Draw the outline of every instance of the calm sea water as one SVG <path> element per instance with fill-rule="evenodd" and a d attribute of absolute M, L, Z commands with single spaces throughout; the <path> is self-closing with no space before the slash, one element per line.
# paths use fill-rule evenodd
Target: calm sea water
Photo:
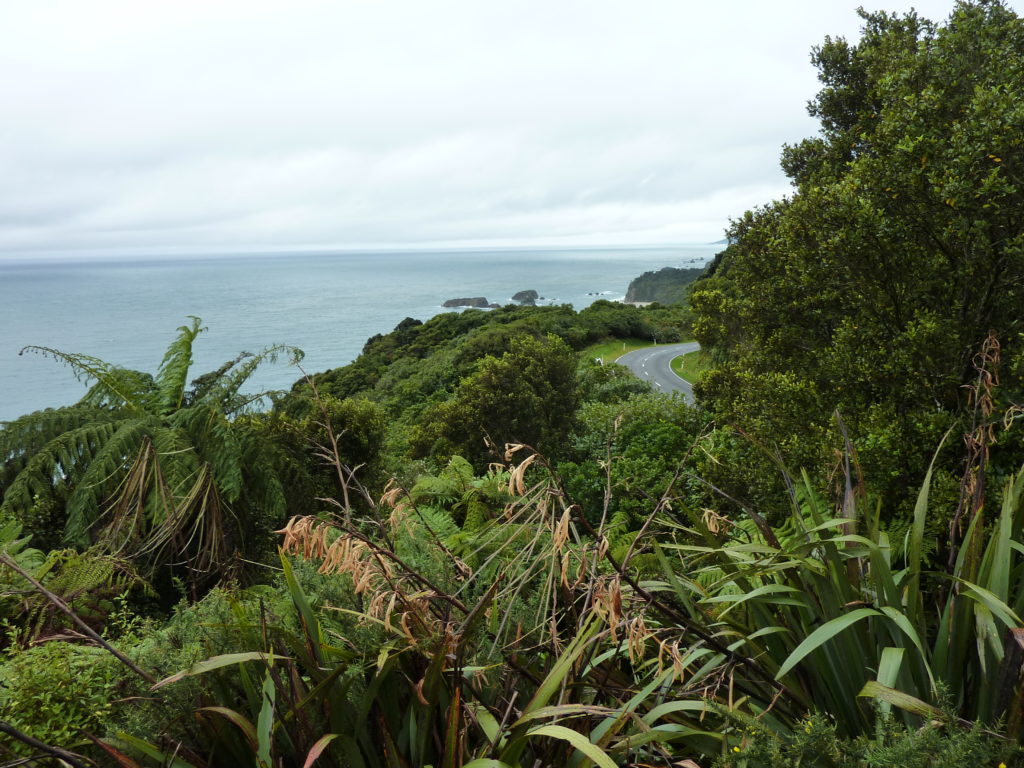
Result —
<path fill-rule="evenodd" d="M 298 346 L 307 353 L 302 366 L 311 373 L 353 361 L 371 335 L 388 332 L 406 316 L 425 320 L 441 311 L 444 299 L 482 295 L 502 305 L 518 290 L 535 289 L 550 303 L 569 303 L 579 309 L 599 298 L 621 299 L 632 277 L 665 266 L 696 266 L 708 261 L 721 246 L 696 245 L 660 248 L 389 253 L 281 254 L 270 256 L 165 259 L 156 261 L 77 261 L 73 263 L 0 263 L 0 422 L 37 409 L 72 404 L 86 391 L 69 369 L 50 359 L 18 351 L 29 344 L 92 355 L 125 367 L 155 372 L 166 346 L 189 315 L 198 315 L 209 330 L 196 340 L 194 374 L 205 373 L 244 350 L 257 351 L 276 342 Z M 265 365 L 251 380 L 257 389 L 288 388 L 300 375 L 295 367 Z"/>

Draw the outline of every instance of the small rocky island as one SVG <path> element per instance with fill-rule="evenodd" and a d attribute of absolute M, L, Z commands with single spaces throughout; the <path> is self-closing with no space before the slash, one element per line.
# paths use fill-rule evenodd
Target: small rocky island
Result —
<path fill-rule="evenodd" d="M 500 304 L 488 302 L 487 297 L 465 297 L 461 298 L 455 298 L 446 300 L 442 305 L 445 308 L 460 308 L 464 307 L 473 308 L 500 308 Z M 511 298 L 512 301 L 522 305 L 535 306 L 539 296 L 538 292 L 534 290 L 525 290 L 515 293 Z"/>
<path fill-rule="evenodd" d="M 470 298 L 457 298 L 446 300 L 442 306 L 446 308 L 468 307 L 475 308 L 497 308 L 501 305 L 494 303 L 489 303 L 486 297 L 474 297 Z"/>

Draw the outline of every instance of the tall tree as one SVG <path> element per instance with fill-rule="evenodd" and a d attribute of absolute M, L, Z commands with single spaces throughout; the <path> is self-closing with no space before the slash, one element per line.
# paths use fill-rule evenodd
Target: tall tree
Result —
<path fill-rule="evenodd" d="M 509 350 L 500 357 L 488 355 L 482 358 L 473 373 L 462 379 L 452 397 L 437 406 L 429 413 L 414 440 L 414 451 L 446 457 L 458 452 L 482 469 L 497 456 L 485 446 L 485 438 L 500 451 L 506 442 L 526 443 L 543 452 L 557 453 L 562 450 L 573 421 L 576 405 L 576 356 L 566 343 L 552 334 L 539 338 L 525 334 L 511 339 Z"/>
<path fill-rule="evenodd" d="M 831 413 L 842 412 L 871 477 L 896 482 L 917 471 L 945 428 L 974 403 L 968 386 L 976 381 L 975 357 L 991 331 L 1001 344 L 1003 397 L 1020 401 L 1024 287 L 1024 22 L 999 1 L 960 2 L 947 22 L 937 26 L 914 15 L 864 14 L 863 36 L 856 44 L 829 38 L 812 55 L 824 87 L 808 109 L 821 123 L 820 135 L 783 150 L 782 165 L 796 187 L 791 197 L 745 214 L 729 231 L 730 244 L 692 293 L 698 340 L 713 349 L 720 364 L 705 379 L 700 395 L 723 416 L 766 441 L 782 445 L 787 458 L 803 463 L 823 460 L 837 439 Z"/>

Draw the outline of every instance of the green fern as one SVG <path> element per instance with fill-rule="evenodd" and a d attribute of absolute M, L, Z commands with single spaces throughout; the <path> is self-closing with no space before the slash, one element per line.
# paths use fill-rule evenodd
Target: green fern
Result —
<path fill-rule="evenodd" d="M 170 415 L 181 407 L 184 401 L 187 381 L 192 362 L 192 346 L 197 336 L 206 330 L 201 324 L 200 317 L 190 316 L 192 323 L 188 326 L 180 326 L 178 336 L 167 349 L 156 377 L 156 385 L 158 397 L 158 405 L 161 415 Z"/>
<path fill-rule="evenodd" d="M 121 558 L 93 551 L 81 553 L 70 550 L 50 552 L 43 563 L 35 569 L 34 577 L 41 581 L 48 590 L 61 598 L 80 618 L 98 628 L 102 628 L 104 621 L 114 607 L 113 599 L 139 587 L 151 593 L 151 589 L 130 562 Z M 32 593 L 23 600 L 24 613 L 21 621 L 23 640 L 28 641 L 62 628 L 71 626 L 66 616 L 57 610 L 49 599 L 37 593 Z"/>
<path fill-rule="evenodd" d="M 64 505 L 64 542 L 81 550 L 99 542 L 111 553 L 146 555 L 155 561 L 191 562 L 190 573 L 215 572 L 247 539 L 246 515 L 254 511 L 280 518 L 285 508 L 285 495 L 279 475 L 285 456 L 248 420 L 236 421 L 268 394 L 241 395 L 241 389 L 259 365 L 286 355 L 294 362 L 302 357 L 300 349 L 275 345 L 255 355 L 244 353 L 188 385 L 195 340 L 205 330 L 194 316 L 166 350 L 156 375 L 120 368 L 93 357 L 42 347 L 28 347 L 24 350 L 44 355 L 68 365 L 76 377 L 92 386 L 75 406 L 32 413 L 0 426 L 0 455 L 6 456 L 0 486 L 3 496 L 0 515 L 28 523 L 40 503 Z"/>

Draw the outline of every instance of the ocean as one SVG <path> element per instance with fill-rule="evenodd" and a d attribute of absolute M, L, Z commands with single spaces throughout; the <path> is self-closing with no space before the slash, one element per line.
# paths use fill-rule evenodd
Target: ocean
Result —
<path fill-rule="evenodd" d="M 0 262 L 0 422 L 35 410 L 74 403 L 86 390 L 69 368 L 48 357 L 18 351 L 30 344 L 90 355 L 120 366 L 155 372 L 165 349 L 189 315 L 199 316 L 208 330 L 195 341 L 193 374 L 211 371 L 243 350 L 254 352 L 273 344 L 295 345 L 306 352 L 302 367 L 311 373 L 351 363 L 370 336 L 391 331 L 405 317 L 426 320 L 440 312 L 447 298 L 484 296 L 493 303 L 506 304 L 516 291 L 534 289 L 545 299 L 540 304 L 571 304 L 578 310 L 601 298 L 621 300 L 632 277 L 666 266 L 700 266 L 712 258 L 721 245 L 699 244 L 656 248 L 590 248 L 429 252 L 288 254 L 147 259 Z M 263 366 L 251 380 L 251 391 L 288 388 L 302 373 L 284 362 Z"/>

